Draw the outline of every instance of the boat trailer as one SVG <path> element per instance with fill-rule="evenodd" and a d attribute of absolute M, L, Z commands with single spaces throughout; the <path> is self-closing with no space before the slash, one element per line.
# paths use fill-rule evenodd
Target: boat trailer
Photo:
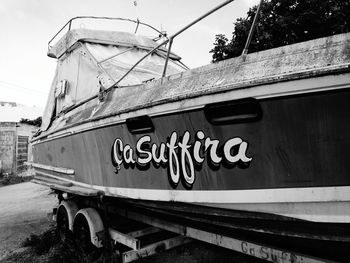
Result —
<path fill-rule="evenodd" d="M 89 231 L 90 241 L 95 247 L 100 248 L 109 243 L 113 243 L 113 249 L 118 254 L 123 262 L 130 262 L 197 240 L 271 262 L 288 263 L 296 263 L 337 262 L 328 259 L 324 259 L 255 241 L 251 239 L 246 239 L 217 232 L 212 229 L 205 230 L 196 226 L 178 221 L 174 222 L 171 217 L 166 217 L 151 210 L 145 211 L 136 207 L 121 203 L 109 204 L 105 204 L 101 202 L 104 196 L 100 191 L 77 186 L 63 185 L 59 182 L 49 181 L 36 177 L 33 182 L 48 186 L 58 194 L 59 206 L 53 209 L 54 219 L 57 223 L 57 227 L 65 227 L 74 233 L 83 225 L 88 225 L 87 230 Z M 111 242 L 106 241 L 106 237 Z"/>
<path fill-rule="evenodd" d="M 289 263 L 313 262 L 311 263 L 322 262 L 332 262 L 332 261 L 321 259 L 287 250 L 269 246 L 256 242 L 249 241 L 203 230 L 188 226 L 167 221 L 162 219 L 156 218 L 135 212 L 131 212 L 126 209 L 118 209 L 117 207 L 116 211 L 120 216 L 147 224 L 153 229 L 160 231 L 161 229 L 175 233 L 180 235 L 174 238 L 163 241 L 168 245 L 163 247 L 168 249 L 196 240 L 202 241 L 214 245 L 245 254 L 271 262 Z M 130 262 L 139 258 L 150 255 L 157 252 L 157 249 L 160 245 L 160 243 L 153 243 L 146 248 L 136 249 L 130 246 L 134 250 L 131 250 L 122 254 L 122 258 L 123 262 Z M 129 236 L 124 238 L 122 233 L 117 241 L 118 235 L 111 235 L 111 238 L 117 242 L 124 241 L 124 245 L 131 243 L 130 240 L 133 240 L 133 233 L 130 233 Z M 115 230 L 109 229 L 110 233 Z M 147 233 L 147 227 L 145 233 Z"/>

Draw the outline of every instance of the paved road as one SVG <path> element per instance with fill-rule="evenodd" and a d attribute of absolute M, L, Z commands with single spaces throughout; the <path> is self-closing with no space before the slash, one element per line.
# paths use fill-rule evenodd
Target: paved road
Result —
<path fill-rule="evenodd" d="M 57 198 L 52 194 L 49 188 L 28 182 L 24 183 L 1 187 L 0 188 L 0 256 L 0 260 L 20 248 L 22 241 L 31 234 L 39 234 L 48 228 L 50 223 L 47 218 L 47 213 L 50 212 L 57 202 Z"/>

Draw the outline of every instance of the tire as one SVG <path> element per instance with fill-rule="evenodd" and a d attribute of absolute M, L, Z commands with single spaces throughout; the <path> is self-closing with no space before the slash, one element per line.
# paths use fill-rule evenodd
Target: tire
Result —
<path fill-rule="evenodd" d="M 67 238 L 71 236 L 71 232 L 69 229 L 69 220 L 67 211 L 65 207 L 64 206 L 60 206 L 57 212 L 57 221 L 56 219 L 57 225 L 57 231 L 61 241 L 63 242 L 66 241 Z"/>
<path fill-rule="evenodd" d="M 82 214 L 79 214 L 75 217 L 74 222 L 74 237 L 77 244 L 83 251 L 83 252 L 88 254 L 95 250 L 96 250 L 96 248 L 91 242 L 91 238 L 89 225 L 86 219 Z"/>

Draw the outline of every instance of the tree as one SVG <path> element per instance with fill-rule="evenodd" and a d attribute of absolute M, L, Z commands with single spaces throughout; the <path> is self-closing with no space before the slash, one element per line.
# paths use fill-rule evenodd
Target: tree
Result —
<path fill-rule="evenodd" d="M 346 0 L 269 0 L 265 0 L 261 8 L 258 22 L 249 48 L 249 53 L 309 40 L 350 31 L 350 1 Z M 247 13 L 247 18 L 238 18 L 234 24 L 234 30 L 232 34 L 232 39 L 230 40 L 223 34 L 216 35 L 213 49 L 209 53 L 213 53 L 212 58 L 212 62 L 214 62 L 241 55 L 258 6 L 253 6 Z"/>
<path fill-rule="evenodd" d="M 42 122 L 42 117 L 38 117 L 38 118 L 32 120 L 24 118 L 23 117 L 20 121 L 20 123 L 23 123 L 35 126 L 40 127 Z"/>

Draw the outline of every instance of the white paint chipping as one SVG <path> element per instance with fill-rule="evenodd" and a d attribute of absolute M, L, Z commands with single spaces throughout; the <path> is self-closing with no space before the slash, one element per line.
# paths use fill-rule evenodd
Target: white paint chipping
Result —
<path fill-rule="evenodd" d="M 287 188 L 265 189 L 235 190 L 206 190 L 208 191 L 188 190 L 140 189 L 132 188 L 109 187 L 94 185 L 78 182 L 46 173 L 42 172 L 37 172 L 38 174 L 62 180 L 71 182 L 76 185 L 102 191 L 108 196 L 157 201 L 171 201 L 182 202 L 217 207 L 250 211 L 270 213 L 293 217 L 306 220 L 321 222 L 327 222 L 350 223 L 350 186 L 323 187 Z"/>

